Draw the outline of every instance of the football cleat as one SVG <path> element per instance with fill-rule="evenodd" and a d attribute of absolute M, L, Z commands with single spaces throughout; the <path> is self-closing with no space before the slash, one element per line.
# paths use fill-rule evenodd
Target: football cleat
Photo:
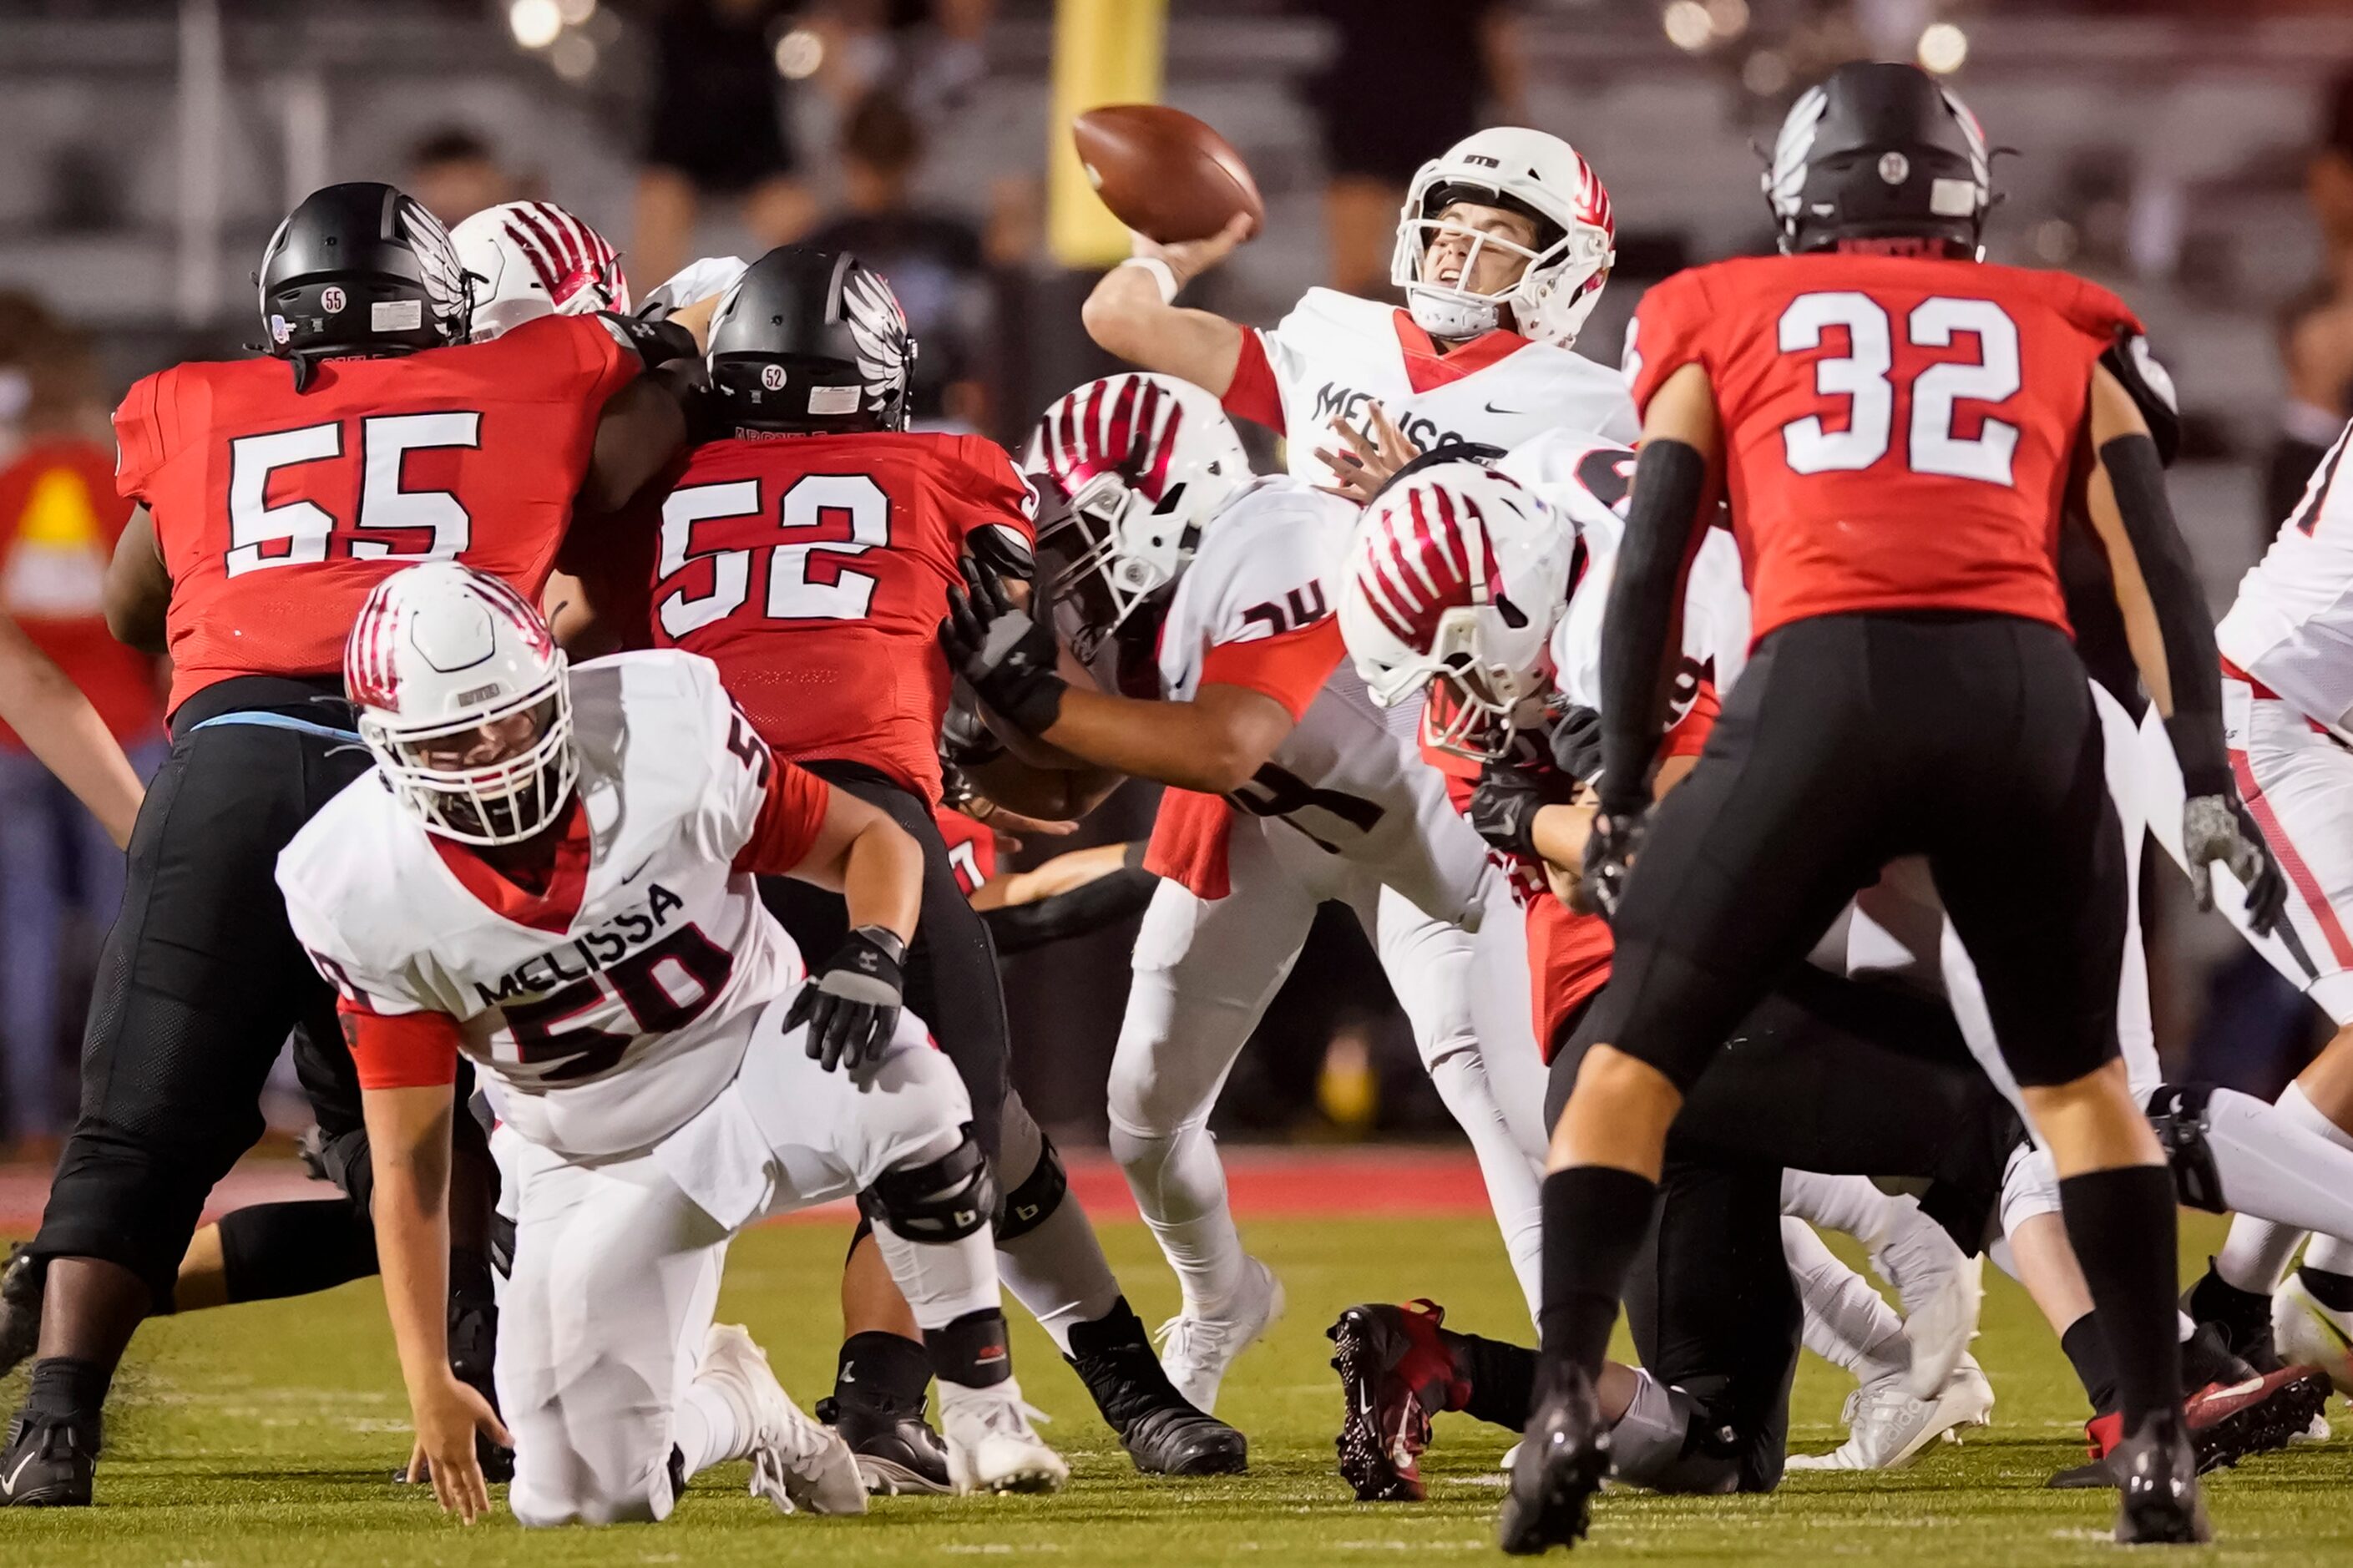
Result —
<path fill-rule="evenodd" d="M 2353 1314 L 2336 1311 L 2315 1299 L 2304 1282 L 2301 1269 L 2292 1273 L 2273 1297 L 2265 1331 L 2274 1339 L 2279 1355 L 2288 1360 L 2326 1369 L 2337 1393 L 2353 1394 Z M 5 1286 L 0 1284 L 0 1297 L 5 1297 Z"/>
<path fill-rule="evenodd" d="M 851 1451 L 865 1489 L 871 1494 L 895 1495 L 905 1493 L 946 1494 L 955 1490 L 944 1444 L 925 1420 L 922 1402 L 908 1406 L 885 1399 L 868 1397 L 844 1399 L 837 1396 L 820 1400 L 814 1409 L 818 1419 L 837 1431 Z"/>
<path fill-rule="evenodd" d="M 1240 1474 L 1247 1470 L 1247 1440 L 1240 1432 L 1194 1407 L 1172 1384 L 1139 1320 L 1123 1297 L 1112 1311 L 1097 1321 L 1071 1325 L 1069 1360 L 1140 1473 L 1181 1476 Z"/>
<path fill-rule="evenodd" d="M 768 1500 L 780 1513 L 858 1514 L 867 1511 L 867 1490 L 857 1461 L 840 1433 L 812 1419 L 794 1404 L 775 1375 L 764 1351 L 742 1325 L 712 1324 L 693 1379 L 722 1386 L 732 1403 L 753 1413 L 750 1494 Z"/>
<path fill-rule="evenodd" d="M 939 1384 L 942 1423 L 947 1447 L 949 1470 L 957 1492 L 1046 1493 L 1059 1490 L 1068 1479 L 1068 1464 L 1045 1443 L 1030 1424 L 1046 1416 L 1026 1405 L 1013 1378 L 983 1389 L 943 1382 Z"/>
<path fill-rule="evenodd" d="M 2306 1433 L 2314 1416 L 2322 1411 L 2331 1389 L 2326 1373 L 2314 1366 L 2291 1366 L 2268 1374 L 2253 1374 L 2232 1384 L 2209 1384 L 2185 1400 L 2186 1433 L 2199 1474 L 2229 1467 L 2255 1455 L 2279 1449 Z M 2108 1461 L 2124 1438 L 2121 1415 L 2112 1412 L 2086 1423 L 2093 1462 L 2055 1475 L 2047 1485 L 2057 1489 L 2108 1487 L 2116 1484 Z"/>
<path fill-rule="evenodd" d="M 1911 1290 L 1899 1282 L 1897 1290 L 1908 1306 L 1903 1331 L 1911 1349 L 1910 1363 L 1904 1378 L 1903 1392 L 1917 1401 L 1933 1404 L 1940 1401 L 1976 1332 L 1981 1302 L 1981 1257 L 1964 1257 L 1952 1247 L 1952 1264 L 1924 1282 L 1915 1281 Z M 1882 1254 L 1883 1269 L 1894 1247 Z M 1951 1247 L 1939 1227 L 1936 1236 Z"/>
<path fill-rule="evenodd" d="M 1339 1470 L 1360 1501 L 1424 1500 L 1426 1494 L 1418 1462 L 1430 1442 L 1431 1413 L 1459 1407 L 1468 1385 L 1438 1334 L 1444 1309 L 1424 1299 L 1404 1305 L 1367 1304 L 1347 1308 L 1325 1332 L 1335 1347 L 1330 1363 L 1340 1375 L 1345 1398 L 1341 1429 L 1335 1439 Z"/>
<path fill-rule="evenodd" d="M 1974 1359 L 1965 1355 L 1936 1401 L 1922 1401 L 1908 1395 L 1902 1373 L 1871 1380 L 1848 1394 L 1842 1413 L 1851 1433 L 1846 1442 L 1830 1454 L 1790 1456 L 1785 1463 L 1788 1470 L 1893 1470 L 1911 1464 L 1928 1445 L 1942 1436 L 1958 1443 L 1961 1427 L 1989 1426 L 1994 1393 Z"/>
<path fill-rule="evenodd" d="M 97 1443 L 94 1436 L 66 1420 L 20 1412 L 10 1424 L 5 1450 L 0 1450 L 0 1507 L 86 1508 L 91 1505 Z"/>
<path fill-rule="evenodd" d="M 2180 1310 L 2200 1327 L 2212 1326 L 2221 1336 L 2229 1350 L 2257 1372 L 2266 1373 L 2279 1370 L 2284 1363 L 2274 1332 L 2278 1299 L 2232 1286 L 2219 1276 L 2211 1260 L 2209 1269 L 2181 1299 Z M 2289 1358 L 2295 1362 L 2326 1364 L 2319 1356 L 2298 1354 Z"/>
<path fill-rule="evenodd" d="M 1164 1323 L 1160 1331 L 1162 1365 L 1176 1392 L 1199 1411 L 1212 1414 L 1222 1380 L 1236 1356 L 1264 1335 L 1285 1310 L 1285 1294 L 1279 1280 L 1263 1262 L 1246 1258 L 1242 1281 L 1231 1297 L 1214 1310 L 1186 1311 Z"/>
<path fill-rule="evenodd" d="M 1578 1367 L 1548 1363 L 1539 1372 L 1539 1389 L 1519 1455 L 1512 1469 L 1498 1527 L 1499 1545 L 1507 1554 L 1539 1555 L 1556 1545 L 1571 1547 L 1588 1531 L 1590 1498 L 1601 1486 L 1611 1464 L 1610 1437 L 1590 1378 Z"/>
<path fill-rule="evenodd" d="M 2121 1544 L 2196 1544 L 2212 1540 L 2212 1531 L 2202 1507 L 2197 1477 L 2201 1468 L 2194 1458 L 2180 1418 L 2170 1409 L 2149 1416 L 2108 1456 L 2107 1462 L 2121 1493 L 2115 1539 Z"/>
<path fill-rule="evenodd" d="M 5 1271 L 0 1271 L 0 1376 L 5 1376 L 35 1353 L 38 1341 L 46 1279 L 46 1262 L 33 1254 L 28 1242 L 12 1243 Z"/>

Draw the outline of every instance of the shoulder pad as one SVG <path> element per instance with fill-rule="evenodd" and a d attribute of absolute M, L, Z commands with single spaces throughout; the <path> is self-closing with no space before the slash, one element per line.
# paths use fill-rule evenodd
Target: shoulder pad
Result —
<path fill-rule="evenodd" d="M 2102 353 L 2099 363 L 2116 377 L 2136 402 L 2150 429 L 2161 463 L 2169 468 L 2179 453 L 2181 438 L 2181 422 L 2173 379 L 2150 351 L 2145 335 L 2120 326 L 2111 345 Z"/>
<path fill-rule="evenodd" d="M 700 357 L 700 352 L 688 330 L 666 320 L 650 320 L 600 310 L 596 316 L 622 345 L 635 353 L 649 370 L 677 359 Z"/>

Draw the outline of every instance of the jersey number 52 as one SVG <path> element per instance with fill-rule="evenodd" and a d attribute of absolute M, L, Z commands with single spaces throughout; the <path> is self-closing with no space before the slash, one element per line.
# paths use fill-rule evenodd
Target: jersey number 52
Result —
<path fill-rule="evenodd" d="M 773 620 L 861 619 L 869 614 L 877 580 L 871 575 L 844 569 L 838 560 L 890 544 L 892 500 L 869 475 L 811 474 L 796 480 L 778 501 L 779 539 L 768 551 L 764 614 Z M 658 570 L 664 582 L 698 562 L 710 563 L 712 587 L 701 595 L 676 589 L 659 597 L 656 611 L 666 634 L 674 640 L 729 616 L 748 602 L 754 550 L 744 548 L 696 552 L 692 536 L 697 522 L 754 516 L 761 510 L 759 480 L 747 479 L 686 488 L 671 493 L 663 503 Z M 837 517 L 847 518 L 849 540 L 795 543 L 790 531 L 820 527 Z"/>

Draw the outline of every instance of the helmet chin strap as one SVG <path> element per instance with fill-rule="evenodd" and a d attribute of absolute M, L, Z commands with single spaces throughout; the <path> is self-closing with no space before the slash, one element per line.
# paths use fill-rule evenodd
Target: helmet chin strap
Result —
<path fill-rule="evenodd" d="M 1408 287 L 1409 310 L 1417 325 L 1434 338 L 1460 341 L 1476 337 L 1497 328 L 1500 307 L 1496 301 L 1479 301 L 1437 293 L 1419 287 Z"/>

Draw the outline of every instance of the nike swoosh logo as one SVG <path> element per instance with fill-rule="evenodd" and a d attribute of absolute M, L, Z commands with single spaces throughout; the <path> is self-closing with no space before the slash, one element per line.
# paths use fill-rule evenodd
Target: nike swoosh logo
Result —
<path fill-rule="evenodd" d="M 2226 1387 L 2215 1390 L 2214 1397 L 2228 1398 L 2254 1393 L 2262 1387 L 2263 1378 L 2257 1377 Z"/>
<path fill-rule="evenodd" d="M 1506 416 L 1525 416 L 1532 411 L 1510 409 L 1499 407 L 1491 401 L 1484 405 L 1485 411 L 1491 414 Z"/>
<path fill-rule="evenodd" d="M 618 879 L 624 886 L 632 882 L 648 869 L 651 863 L 653 857 L 649 856 L 643 861 L 638 866 Z"/>
<path fill-rule="evenodd" d="M 37 1450 L 26 1453 L 5 1478 L 0 1478 L 0 1491 L 13 1497 L 18 1481 L 23 1472 L 38 1456 Z"/>

